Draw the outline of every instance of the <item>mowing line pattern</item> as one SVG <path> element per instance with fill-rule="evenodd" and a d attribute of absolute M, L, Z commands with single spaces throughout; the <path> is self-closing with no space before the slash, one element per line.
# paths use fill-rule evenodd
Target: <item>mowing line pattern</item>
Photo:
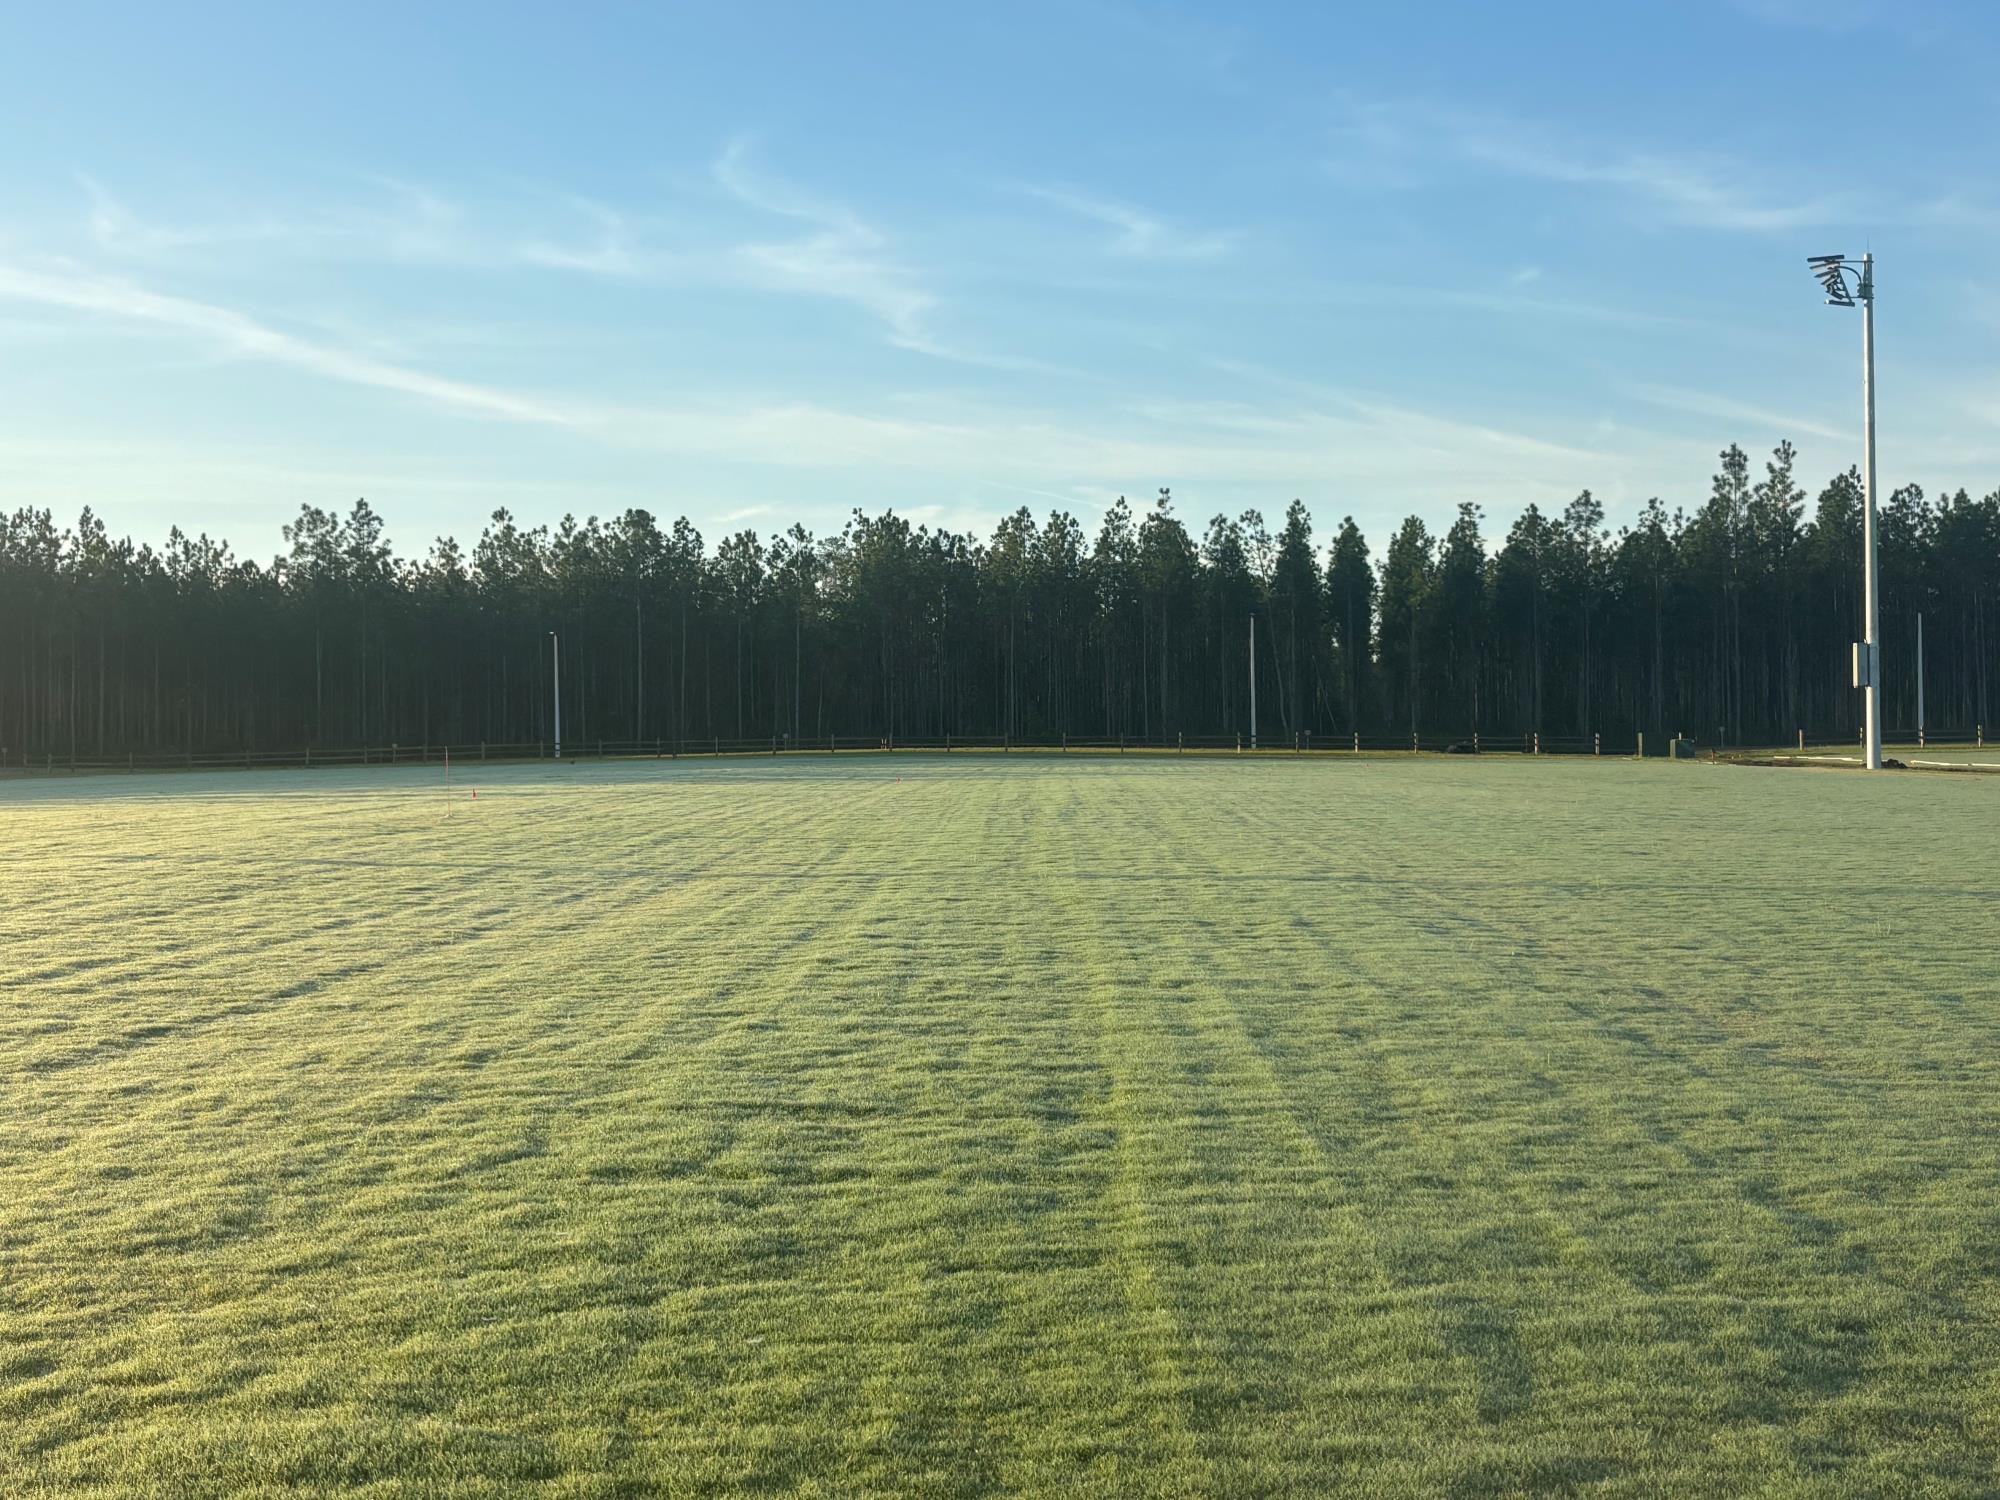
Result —
<path fill-rule="evenodd" d="M 492 767 L 448 801 L 432 770 L 146 776 L 0 784 L 0 1490 L 29 1496 L 1220 1495 L 1991 1495 L 2000 1455 L 2000 919 L 2000 782 L 1581 761 L 1202 761 L 898 756 L 832 760 Z"/>

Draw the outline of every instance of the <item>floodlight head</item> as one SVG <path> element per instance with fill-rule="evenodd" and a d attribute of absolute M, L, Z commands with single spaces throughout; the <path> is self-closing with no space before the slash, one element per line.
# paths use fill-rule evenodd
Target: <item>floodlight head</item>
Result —
<path fill-rule="evenodd" d="M 1847 283 L 1846 275 L 1850 268 L 1848 260 L 1840 255 L 1808 256 L 1809 269 L 1825 290 L 1828 304 L 1851 307 L 1856 305 L 1855 298 Z M 1869 288 L 1864 275 L 1860 280 L 1864 296 Z"/>

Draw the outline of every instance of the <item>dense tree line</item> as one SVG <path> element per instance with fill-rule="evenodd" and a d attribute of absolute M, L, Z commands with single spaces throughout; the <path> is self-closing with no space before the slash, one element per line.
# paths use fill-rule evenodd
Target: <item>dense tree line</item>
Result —
<path fill-rule="evenodd" d="M 1070 514 L 1007 516 L 988 540 L 857 511 L 838 536 L 740 531 L 712 546 L 684 519 L 664 528 L 646 511 L 527 529 L 499 510 L 468 553 L 446 537 L 418 561 L 392 556 L 380 516 L 363 500 L 344 517 L 307 505 L 283 532 L 287 551 L 263 565 L 175 529 L 162 550 L 114 539 L 89 511 L 68 531 L 33 507 L 0 519 L 0 754 L 102 755 L 173 750 L 537 741 L 550 729 L 550 631 L 561 633 L 565 729 L 573 741 L 852 736 L 1171 737 L 1236 734 L 1249 728 L 1249 619 L 1257 617 L 1257 699 L 1264 736 L 1585 734 L 1677 731 L 1736 742 L 1851 733 L 1859 711 L 1846 649 L 1859 633 L 1861 486 L 1854 471 L 1836 477 L 1809 508 L 1783 444 L 1757 479 L 1739 447 L 1724 452 L 1708 499 L 1690 515 L 1653 501 L 1614 535 L 1588 491 L 1555 516 L 1530 506 L 1497 538 L 1468 503 L 1440 536 L 1413 515 L 1376 555 L 1351 518 L 1322 547 L 1296 501 L 1274 529 L 1254 510 L 1189 530 L 1167 490 L 1138 509 L 1115 503 L 1092 535 Z M 1882 571 L 1889 724 L 1914 724 L 1916 615 L 1925 615 L 1929 723 L 1963 728 L 1990 722 L 2000 570 L 2000 494 L 1930 498 L 1908 486 L 1884 502 Z"/>

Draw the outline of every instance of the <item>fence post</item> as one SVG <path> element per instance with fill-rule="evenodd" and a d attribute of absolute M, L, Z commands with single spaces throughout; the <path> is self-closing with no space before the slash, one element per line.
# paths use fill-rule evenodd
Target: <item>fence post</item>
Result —
<path fill-rule="evenodd" d="M 1236 753 L 1242 754 L 1242 736 L 1240 730 L 1236 736 Z"/>
<path fill-rule="evenodd" d="M 1637 748 L 1635 758 L 1644 759 L 1644 741 L 1643 730 L 1637 733 Z"/>
<path fill-rule="evenodd" d="M 1184 731 L 1177 731 L 1177 754 L 1184 754 Z"/>
<path fill-rule="evenodd" d="M 1480 752 L 1480 737 L 1478 731 L 1475 730 L 1472 737 L 1474 753 L 1476 754 Z"/>
<path fill-rule="evenodd" d="M 1419 753 L 1420 747 L 1418 733 L 1413 729 L 1412 736 L 1412 754 Z"/>
<path fill-rule="evenodd" d="M 1541 752 L 1539 731 L 1535 731 L 1533 735 L 1533 754 L 1539 756 Z"/>
<path fill-rule="evenodd" d="M 1597 756 L 1601 756 L 1601 733 L 1594 733 L 1593 738 L 1593 754 Z"/>
<path fill-rule="evenodd" d="M 1799 750 L 1803 751 L 1805 747 L 1805 743 L 1803 731 L 1801 727 L 1797 732 L 1797 745 Z"/>
<path fill-rule="evenodd" d="M 1360 752 L 1359 736 L 1358 731 L 1353 731 L 1353 753 L 1358 756 Z"/>

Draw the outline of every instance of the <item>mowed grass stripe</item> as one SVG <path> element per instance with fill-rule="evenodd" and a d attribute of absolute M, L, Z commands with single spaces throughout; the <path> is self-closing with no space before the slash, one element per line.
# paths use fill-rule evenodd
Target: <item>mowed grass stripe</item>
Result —
<path fill-rule="evenodd" d="M 0 786 L 0 852 L 21 891 L 0 913 L 0 1255 L 0 1471 L 34 1494 L 1042 1494 L 1988 1494 L 1996 1459 L 1995 1157 L 1992 788 L 1973 778 L 1886 778 L 1625 763 L 848 758 L 495 769 L 450 806 L 430 771 L 113 778 Z M 1857 826 L 1880 857 L 1853 870 Z"/>
<path fill-rule="evenodd" d="M 412 1093 L 402 1084 L 358 1088 L 347 1105 L 348 1114 L 366 1123 L 360 1139 L 336 1139 L 316 1166 L 326 1174 L 330 1187 L 347 1191 L 355 1220 L 367 1227 L 357 1237 L 376 1262 L 387 1261 L 374 1279 L 407 1274 L 412 1268 L 385 1248 L 371 1226 L 406 1222 L 413 1211 L 428 1219 L 448 1209 L 439 1185 L 463 1178 L 493 1182 L 493 1174 L 525 1156 L 540 1154 L 535 1123 L 524 1126 L 490 1093 L 469 1095 L 448 1085 L 459 1065 L 483 1066 L 502 1050 L 522 1054 L 520 1046 L 485 1047 L 468 1059 L 451 1031 L 453 1018 L 480 989 L 511 990 L 520 1013 L 505 1019 L 512 1029 L 486 1039 L 506 1043 L 524 1034 L 533 1048 L 573 1015 L 544 1020 L 533 1006 L 519 1006 L 524 994 L 546 993 L 546 984 L 518 985 L 519 977 L 503 971 L 474 978 L 471 995 L 452 996 L 431 987 L 421 957 L 405 977 L 415 986 L 405 992 L 426 1008 L 422 1014 L 395 1015 L 395 1024 L 414 1034 L 408 1049 L 442 1063 L 443 1073 Z M 388 1013 L 378 1009 L 371 1017 L 357 1057 L 323 1053 L 311 1059 L 315 1075 L 398 1077 Z M 199 1257 L 198 1277 L 211 1284 L 217 1276 L 216 1245 L 188 1204 L 169 1200 L 161 1206 L 174 1229 Z M 343 1246 L 340 1224 L 311 1225 L 321 1259 L 350 1260 L 356 1247 Z M 359 1181 L 343 1176 L 336 1159 L 357 1152 L 365 1159 L 394 1161 L 393 1172 L 372 1169 Z M 702 921 L 726 920 L 728 907 L 701 908 Z M 461 1030 L 488 1025 L 489 1015 L 460 1018 Z M 621 951 L 624 934 L 610 931 L 605 937 L 611 951 Z M 213 1078 L 215 1059 L 194 1059 L 194 1065 Z M 539 1007 L 545 1013 L 552 1003 L 573 1011 L 573 1000 L 560 997 Z M 595 1035 L 589 1025 L 564 1031 L 570 1037 Z M 165 1298 L 157 1264 L 153 1296 Z M 281 1150 L 278 1154 L 294 1169 L 300 1161 Z M 357 1319 L 365 1332 L 370 1320 L 364 1311 Z M 547 1098 L 545 1080 L 532 1093 Z"/>
<path fill-rule="evenodd" d="M 1439 975 L 1371 974 L 1377 988 L 1403 987 L 1430 1017 L 1452 996 L 1453 1034 L 1465 1062 L 1450 1079 L 1450 1113 L 1410 1123 L 1411 1140 L 1444 1140 L 1454 1164 L 1478 1163 L 1482 1178 L 1506 1185 L 1510 1207 L 1471 1220 L 1499 1220 L 1538 1233 L 1561 1272 L 1565 1302 L 1580 1307 L 1591 1300 L 1578 1276 L 1591 1262 L 1634 1277 L 1650 1304 L 1675 1283 L 1675 1259 L 1751 1243 L 1758 1259 L 1740 1271 L 1756 1281 L 1728 1292 L 1715 1306 L 1677 1307 L 1669 1325 L 1642 1334 L 1642 1344 L 1667 1350 L 1694 1325 L 1703 1325 L 1712 1350 L 1749 1330 L 1773 1360 L 1796 1362 L 1795 1377 L 1831 1371 L 1866 1376 L 1867 1347 L 1843 1343 L 1842 1323 L 1811 1278 L 1842 1228 L 1785 1204 L 1768 1174 L 1744 1179 L 1729 1171 L 1730 1146 L 1713 1153 L 1688 1148 L 1673 1119 L 1699 1115 L 1706 1069 L 1687 1064 L 1677 1040 L 1636 1032 L 1602 1010 L 1617 1001 L 1574 998 L 1608 993 L 1617 979 L 1555 956 L 1536 934 L 1549 909 L 1528 901 L 1511 911 L 1498 891 L 1481 918 L 1452 906 L 1441 926 L 1458 940 L 1438 950 Z M 1644 1162 L 1650 1146 L 1670 1149 L 1669 1180 L 1685 1187 L 1672 1212 L 1698 1220 L 1691 1229 L 1654 1214 L 1643 1215 L 1609 1262 L 1593 1248 L 1599 1184 L 1582 1175 L 1560 1186 L 1560 1215 L 1528 1195 L 1550 1176 L 1536 1160 L 1549 1146 L 1587 1169 L 1594 1159 Z M 1520 1270 L 1531 1254 L 1521 1247 L 1508 1254 L 1506 1287 L 1478 1289 L 1481 1322 L 1472 1345 L 1496 1357 L 1501 1373 L 1526 1371 L 1510 1326 L 1492 1322 L 1495 1305 L 1535 1286 Z M 1934 1369 L 1884 1371 L 1882 1383 L 1907 1399 L 1896 1416 L 1950 1436 L 1952 1417 L 1925 1407 Z M 1545 1123 L 1508 1118 L 1504 1093 L 1519 1097 L 1523 1078 L 1560 1094 L 1566 1118 Z M 1436 893 L 1417 884 L 1383 897 L 1385 920 L 1435 927 Z M 1648 1101 L 1614 1094 L 1609 1084 L 1636 1077 L 1662 1090 L 1666 1104 L 1635 1140 L 1629 1115 Z M 1662 1371 L 1632 1399 L 1663 1393 L 1684 1400 L 1715 1380 L 1715 1370 L 1699 1365 L 1691 1373 Z M 1833 1440 L 1844 1419 L 1835 1414 L 1820 1433 L 1793 1425 L 1786 1438 L 1803 1449 L 1794 1471 L 1805 1479 L 1822 1463 L 1813 1446 Z M 1798 1413 L 1765 1404 L 1722 1417 L 1758 1429 L 1779 1417 L 1797 1424 Z M 1450 1200 L 1461 1205 L 1472 1188 L 1463 1174 L 1450 1182 Z M 1702 1054 L 1726 1069 L 1740 1052 L 1710 1047 Z M 1394 951 L 1408 942 L 1386 933 L 1367 948 Z M 1477 1267 L 1482 1257 L 1456 1248 L 1447 1261 Z M 1430 1084 L 1410 1073 L 1404 1090 L 1421 1098 Z M 1580 1348 L 1608 1334 L 1578 1329 Z M 1586 1156 L 1565 1148 L 1578 1137 L 1590 1143 Z M 1708 1267 L 1709 1284 L 1730 1268 L 1720 1262 Z M 1771 1249 L 1789 1242 L 1790 1250 L 1773 1265 Z M 1550 1026 L 1566 1012 L 1582 1024 Z M 1727 1129 L 1712 1119 L 1693 1128 Z"/>
<path fill-rule="evenodd" d="M 1177 867 L 1187 904 L 1206 915 L 1191 921 L 1141 887 L 1093 885 L 1090 898 L 1104 906 L 1098 950 L 1114 956 L 1114 975 L 1104 987 L 1113 1055 L 1148 1108 L 1147 1220 L 1153 1228 L 1156 1279 L 1168 1289 L 1182 1337 L 1191 1419 L 1205 1460 L 1203 1493 L 1258 1493 L 1269 1473 L 1309 1472 L 1331 1479 L 1402 1462 L 1446 1414 L 1446 1353 L 1422 1318 L 1405 1318 L 1335 1163 L 1302 1125 L 1279 1079 L 1244 1027 L 1238 978 L 1244 967 L 1263 969 L 1258 921 L 1233 921 L 1236 896 L 1214 867 L 1199 811 L 1178 807 L 1159 813 L 1157 859 Z M 1357 1373 L 1331 1382 L 1326 1373 L 1346 1367 Z"/>

